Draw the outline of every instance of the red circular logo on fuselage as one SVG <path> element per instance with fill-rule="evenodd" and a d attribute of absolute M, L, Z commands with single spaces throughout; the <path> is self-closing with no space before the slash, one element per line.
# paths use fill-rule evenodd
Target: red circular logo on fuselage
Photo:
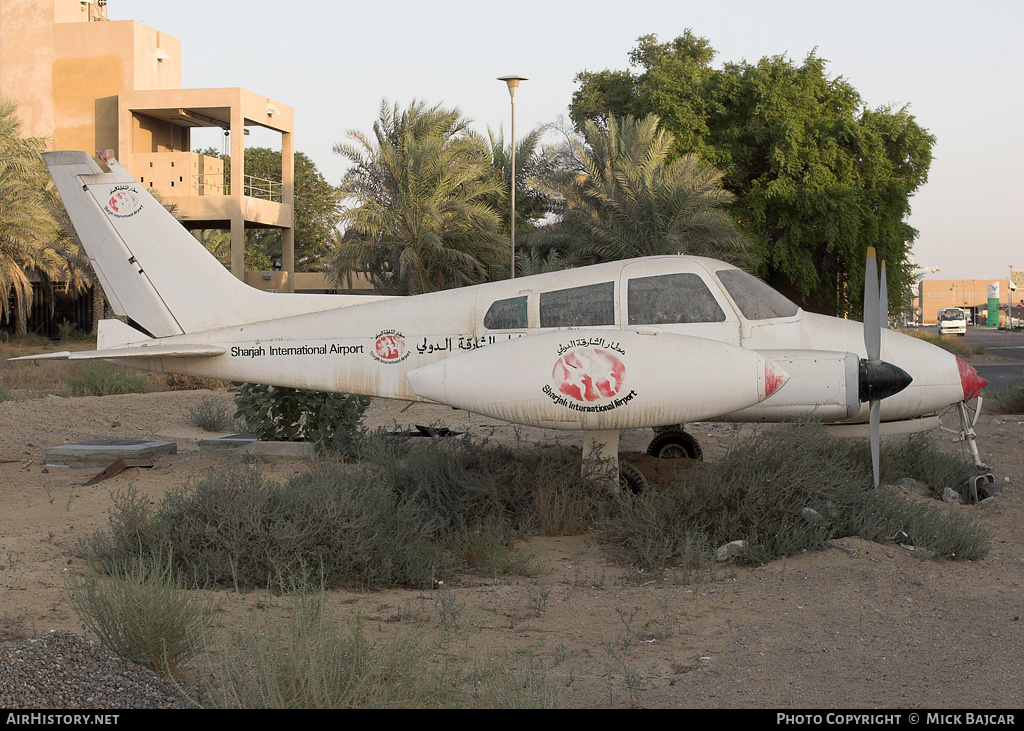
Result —
<path fill-rule="evenodd" d="M 556 361 L 552 374 L 555 383 L 561 393 L 578 401 L 592 402 L 602 398 L 612 398 L 620 391 L 625 375 L 625 367 L 621 360 L 610 352 L 601 348 L 587 347 L 574 350 L 565 354 Z"/>
<path fill-rule="evenodd" d="M 387 334 L 377 338 L 375 344 L 375 349 L 378 356 L 381 360 L 390 361 L 398 360 L 404 352 L 405 348 L 404 339 L 394 334 Z"/>

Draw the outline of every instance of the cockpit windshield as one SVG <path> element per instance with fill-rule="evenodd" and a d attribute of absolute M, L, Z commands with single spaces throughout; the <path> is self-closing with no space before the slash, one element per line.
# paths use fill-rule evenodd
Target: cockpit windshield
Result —
<path fill-rule="evenodd" d="M 740 269 L 722 269 L 715 273 L 746 319 L 751 320 L 763 320 L 795 316 L 799 310 L 798 306 L 761 280 Z"/>

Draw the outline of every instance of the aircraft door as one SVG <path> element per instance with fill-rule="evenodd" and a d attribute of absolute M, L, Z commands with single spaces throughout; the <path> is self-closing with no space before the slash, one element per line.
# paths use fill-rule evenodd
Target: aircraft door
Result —
<path fill-rule="evenodd" d="M 623 328 L 633 330 L 649 329 L 698 337 L 739 345 L 741 336 L 739 318 L 714 281 L 702 268 L 685 259 L 674 260 L 654 259 L 634 262 L 623 267 L 620 275 L 619 298 Z"/>

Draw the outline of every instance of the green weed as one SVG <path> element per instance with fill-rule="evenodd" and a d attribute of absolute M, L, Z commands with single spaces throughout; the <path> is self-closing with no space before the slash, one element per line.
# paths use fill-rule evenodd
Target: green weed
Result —
<path fill-rule="evenodd" d="M 478 665 L 466 674 L 453 665 L 438 645 L 412 633 L 402 634 L 378 646 L 367 638 L 363 621 L 358 617 L 341 619 L 328 608 L 325 594 L 318 591 L 299 591 L 290 595 L 290 618 L 282 622 L 263 615 L 231 631 L 217 654 L 225 659 L 210 671 L 209 703 L 220 708 L 515 708 L 564 706 L 564 701 L 543 665 L 522 657 Z"/>
<path fill-rule="evenodd" d="M 207 394 L 198 403 L 191 406 L 187 409 L 186 416 L 190 424 L 209 432 L 221 432 L 233 430 L 237 424 L 233 416 L 233 410 L 221 399 Z"/>
<path fill-rule="evenodd" d="M 1024 377 L 1008 386 L 990 391 L 986 390 L 984 401 L 984 410 L 995 414 L 1024 414 Z"/>
<path fill-rule="evenodd" d="M 73 396 L 98 396 L 145 392 L 149 380 L 145 377 L 133 375 L 121 366 L 100 361 L 88 363 L 79 369 L 77 373 L 70 373 L 65 376 L 66 383 Z"/>
<path fill-rule="evenodd" d="M 121 656 L 166 675 L 175 675 L 181 665 L 195 655 L 205 643 L 209 627 L 209 611 L 207 606 L 188 592 L 181 591 L 183 583 L 169 562 L 150 562 L 136 560 L 113 568 L 103 577 L 70 577 L 66 584 L 67 595 L 73 608 L 85 625 L 98 636 L 103 644 Z"/>

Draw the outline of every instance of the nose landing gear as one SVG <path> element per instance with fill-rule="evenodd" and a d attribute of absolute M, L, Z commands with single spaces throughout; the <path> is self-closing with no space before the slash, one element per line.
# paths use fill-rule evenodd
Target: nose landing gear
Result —
<path fill-rule="evenodd" d="M 992 496 L 999 492 L 1000 488 L 996 484 L 989 467 L 982 462 L 977 445 L 977 437 L 973 427 L 980 413 L 980 396 L 978 402 L 973 420 L 969 417 L 968 412 L 967 401 L 961 401 L 957 406 L 960 422 L 960 439 L 966 441 L 974 463 L 976 474 L 968 480 L 967 489 L 969 501 L 973 504 Z"/>

